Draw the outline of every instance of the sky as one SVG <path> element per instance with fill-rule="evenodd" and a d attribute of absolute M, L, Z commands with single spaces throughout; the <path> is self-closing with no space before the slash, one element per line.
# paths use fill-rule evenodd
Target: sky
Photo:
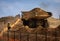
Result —
<path fill-rule="evenodd" d="M 60 0 L 0 0 L 0 17 L 10 16 L 14 16 L 18 14 L 20 14 L 21 16 L 23 10 L 24 11 L 28 11 L 32 9 L 37 7 L 49 12 L 52 12 L 54 18 L 59 18 L 60 12 Z"/>

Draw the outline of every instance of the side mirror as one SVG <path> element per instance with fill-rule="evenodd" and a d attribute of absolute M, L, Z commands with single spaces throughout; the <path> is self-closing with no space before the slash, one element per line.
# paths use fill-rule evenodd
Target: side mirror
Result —
<path fill-rule="evenodd" d="M 46 12 L 51 16 L 52 16 L 52 13 L 50 12 Z"/>

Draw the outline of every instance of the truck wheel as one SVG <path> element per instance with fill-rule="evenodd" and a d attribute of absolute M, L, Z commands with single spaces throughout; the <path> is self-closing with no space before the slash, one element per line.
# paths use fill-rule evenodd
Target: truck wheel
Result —
<path fill-rule="evenodd" d="M 29 21 L 29 27 L 32 28 L 36 28 L 36 23 L 33 21 Z"/>
<path fill-rule="evenodd" d="M 46 19 L 45 22 L 45 27 L 49 27 L 48 21 Z"/>
<path fill-rule="evenodd" d="M 42 21 L 41 19 L 41 25 L 44 29 L 45 28 L 49 27 L 48 21 L 43 19 Z"/>

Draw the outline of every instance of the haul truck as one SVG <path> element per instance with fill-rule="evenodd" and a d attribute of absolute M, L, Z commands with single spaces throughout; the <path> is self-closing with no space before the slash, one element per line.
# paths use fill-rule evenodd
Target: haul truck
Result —
<path fill-rule="evenodd" d="M 47 19 L 48 18 L 52 16 L 52 13 L 51 12 L 47 12 L 39 8 L 35 8 L 29 11 L 23 11 L 22 14 L 22 18 L 21 18 L 23 22 L 24 27 L 25 26 L 29 26 L 31 28 L 35 28 L 39 26 L 45 27 L 43 28 L 49 27 L 49 25 Z"/>

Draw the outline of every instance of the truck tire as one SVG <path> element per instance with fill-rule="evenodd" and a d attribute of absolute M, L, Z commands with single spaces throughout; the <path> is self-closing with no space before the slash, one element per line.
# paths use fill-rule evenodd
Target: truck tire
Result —
<path fill-rule="evenodd" d="M 29 27 L 32 28 L 36 28 L 37 26 L 36 27 L 36 22 L 32 20 L 30 21 L 29 22 Z"/>

